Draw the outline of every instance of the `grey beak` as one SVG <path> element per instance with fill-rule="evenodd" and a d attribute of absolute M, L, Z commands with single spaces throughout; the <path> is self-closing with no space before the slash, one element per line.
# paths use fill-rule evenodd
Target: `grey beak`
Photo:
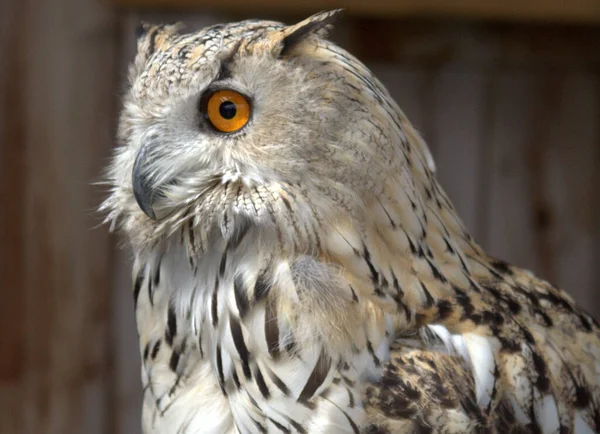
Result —
<path fill-rule="evenodd" d="M 137 202 L 142 211 L 152 220 L 156 220 L 156 215 L 153 209 L 154 189 L 153 189 L 151 180 L 149 179 L 146 167 L 148 156 L 147 146 L 142 146 L 136 158 L 132 173 L 132 180 L 134 195 Z"/>

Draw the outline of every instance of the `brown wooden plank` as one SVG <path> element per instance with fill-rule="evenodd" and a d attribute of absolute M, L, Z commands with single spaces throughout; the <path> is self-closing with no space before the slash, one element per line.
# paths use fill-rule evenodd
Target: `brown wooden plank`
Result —
<path fill-rule="evenodd" d="M 429 114 L 434 120 L 433 134 L 430 140 L 436 161 L 439 180 L 458 211 L 466 226 L 475 238 L 479 240 L 481 229 L 480 221 L 481 215 L 478 202 L 482 185 L 482 151 L 483 119 L 482 115 L 485 81 L 482 73 L 477 70 L 466 70 L 454 67 L 447 67 L 440 70 L 435 86 L 436 97 L 433 111 Z"/>
<path fill-rule="evenodd" d="M 491 98 L 492 122 L 487 131 L 492 154 L 491 158 L 487 238 L 484 243 L 492 254 L 533 271 L 570 292 L 579 303 L 598 315 L 600 311 L 590 303 L 595 299 L 594 233 L 597 225 L 598 177 L 597 172 L 599 153 L 597 120 L 599 116 L 597 91 L 598 75 L 579 73 L 563 74 L 514 72 L 499 74 L 493 81 Z"/>
<path fill-rule="evenodd" d="M 1 52 L 0 78 L 1 94 L 0 188 L 4 207 L 0 217 L 3 229 L 0 249 L 3 289 L 0 317 L 3 354 L 11 354 L 0 362 L 0 402 L 3 408 L 0 425 L 1 433 L 63 433 L 80 432 L 98 434 L 110 431 L 108 333 L 109 280 L 108 273 L 109 246 L 105 229 L 93 229 L 101 220 L 93 213 L 100 201 L 99 190 L 90 184 L 98 180 L 114 133 L 114 52 L 116 45 L 114 19 L 105 4 L 92 0 L 75 2 L 65 0 L 58 2 L 2 2 L 0 21 L 2 25 Z"/>
<path fill-rule="evenodd" d="M 135 313 L 132 294 L 132 255 L 130 249 L 126 247 L 116 252 L 112 268 L 111 327 L 111 334 L 113 346 L 112 358 L 114 387 L 112 397 L 114 416 L 114 426 L 110 433 L 119 434 L 141 434 L 141 413 L 143 392 L 141 378 L 141 362 L 135 320 Z M 135 30 L 142 20 L 150 22 L 164 21 L 160 20 L 148 13 L 142 17 L 137 13 L 121 14 L 121 28 L 120 41 L 121 49 L 118 68 L 121 71 L 119 75 L 124 82 L 127 76 L 127 68 L 134 58 L 136 49 Z M 178 21 L 180 17 L 169 17 L 168 21 Z M 126 240 L 119 240 L 122 244 L 127 245 Z M 121 82 L 120 88 L 124 88 L 126 84 Z"/>
<path fill-rule="evenodd" d="M 111 287 L 111 341 L 113 345 L 112 360 L 114 378 L 112 396 L 114 424 L 110 433 L 119 434 L 141 434 L 141 413 L 142 401 L 141 364 L 135 320 L 135 314 L 132 293 L 132 256 L 129 248 L 123 248 L 116 252 L 111 271 L 112 276 Z M 127 69 L 135 54 L 135 30 L 142 18 L 136 13 L 121 14 L 121 33 L 120 37 L 121 51 L 118 61 L 119 75 L 123 81 L 127 76 Z M 144 14 L 143 20 L 150 22 L 160 21 L 149 14 Z M 178 17 L 174 17 L 168 21 L 178 21 Z M 122 244 L 127 245 L 125 240 L 119 240 Z M 124 89 L 125 83 L 121 83 L 120 87 Z"/>
<path fill-rule="evenodd" d="M 547 225 L 548 248 L 553 252 L 551 267 L 557 284 L 568 290 L 581 304 L 596 315 L 600 315 L 600 310 L 595 303 L 597 286 L 595 271 L 597 264 L 594 257 L 595 243 L 594 236 L 600 217 L 597 213 L 597 205 L 600 200 L 598 192 L 600 160 L 600 128 L 598 124 L 600 117 L 600 76 L 583 72 L 574 72 L 563 77 L 552 89 L 556 94 L 556 103 L 549 108 L 549 129 L 546 143 L 539 146 L 545 159 L 541 162 L 546 168 L 546 175 L 540 182 L 547 198 L 550 213 Z"/>
<path fill-rule="evenodd" d="M 491 114 L 487 116 L 489 122 L 485 127 L 484 139 L 491 155 L 490 166 L 483 169 L 490 175 L 489 189 L 481 199 L 489 203 L 481 203 L 487 210 L 487 227 L 483 230 L 485 237 L 481 241 L 491 254 L 525 268 L 534 270 L 543 274 L 544 270 L 540 263 L 540 252 L 536 251 L 535 238 L 536 227 L 529 188 L 531 169 L 526 158 L 527 150 L 530 144 L 530 136 L 536 120 L 535 113 L 537 90 L 539 77 L 535 73 L 507 72 L 493 76 L 486 97 Z"/>
<path fill-rule="evenodd" d="M 16 0 L 0 2 L 0 59 L 4 59 L 0 64 L 0 196 L 3 206 L 0 215 L 0 267 L 2 304 L 0 302 L 0 346 L 3 356 L 0 360 L 0 433 L 18 433 L 20 428 L 19 417 L 22 410 L 23 398 L 22 381 L 25 375 L 26 351 L 25 343 L 26 337 L 23 313 L 25 308 L 25 296 L 23 289 L 25 267 L 23 262 L 24 250 L 21 241 L 24 231 L 24 206 L 25 198 L 22 190 L 25 183 L 25 137 L 24 108 L 20 97 L 24 87 L 23 76 L 24 67 L 22 54 L 23 16 L 22 4 Z"/>
<path fill-rule="evenodd" d="M 358 0 L 332 0 L 325 4 L 319 0 L 286 1 L 270 0 L 229 0 L 225 2 L 210 0 L 112 0 L 116 5 L 140 8 L 195 8 L 199 10 L 205 10 L 235 13 L 256 13 L 260 12 L 279 13 L 310 13 L 324 9 L 345 8 L 349 13 L 374 16 L 402 16 L 406 17 L 445 16 L 482 19 L 519 20 L 535 20 L 565 22 L 600 22 L 600 3 L 596 0 L 534 0 L 530 1 L 512 0 L 497 1 L 493 0 L 455 0 L 451 1 L 429 0 L 372 0 L 368 1 Z"/>

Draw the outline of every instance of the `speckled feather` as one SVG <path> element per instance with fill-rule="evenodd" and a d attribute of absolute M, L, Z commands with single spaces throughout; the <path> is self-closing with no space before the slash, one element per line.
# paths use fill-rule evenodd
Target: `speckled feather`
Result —
<path fill-rule="evenodd" d="M 598 325 L 561 290 L 523 270 L 488 256 L 471 238 L 436 179 L 434 164 L 426 145 L 377 79 L 355 57 L 323 38 L 339 11 L 318 14 L 293 26 L 260 20 L 215 26 L 187 35 L 177 26 L 143 26 L 120 123 L 120 144 L 108 173 L 112 192 L 102 207 L 111 222 L 127 234 L 135 256 L 133 277 L 144 389 L 143 425 L 145 433 L 243 433 L 288 432 L 310 433 L 513 432 L 572 433 L 600 432 L 600 346 Z M 216 87 L 233 89 L 251 98 L 253 114 L 241 132 L 224 135 L 212 130 L 197 106 L 202 94 Z M 134 196 L 132 170 L 138 166 L 152 192 L 150 210 L 143 212 Z"/>

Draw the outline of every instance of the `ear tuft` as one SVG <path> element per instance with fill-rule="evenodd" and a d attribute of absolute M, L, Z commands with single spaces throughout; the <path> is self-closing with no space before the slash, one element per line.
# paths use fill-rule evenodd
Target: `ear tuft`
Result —
<path fill-rule="evenodd" d="M 284 56 L 300 42 L 310 35 L 315 34 L 321 37 L 326 37 L 333 24 L 340 16 L 344 9 L 337 9 L 326 12 L 320 12 L 294 25 L 284 28 L 279 35 L 281 39 L 281 50 L 279 54 L 280 57 Z"/>
<path fill-rule="evenodd" d="M 169 25 L 155 25 L 143 22 L 137 27 L 135 35 L 137 40 L 137 56 L 146 59 L 164 44 L 184 26 L 180 23 L 177 23 Z"/>
<path fill-rule="evenodd" d="M 152 54 L 164 44 L 167 44 L 170 38 L 180 30 L 183 26 L 179 23 L 171 25 L 156 25 L 149 23 L 143 22 L 138 25 L 135 33 L 137 44 L 137 49 L 134 61 L 129 71 L 129 76 L 130 82 L 138 75 Z"/>

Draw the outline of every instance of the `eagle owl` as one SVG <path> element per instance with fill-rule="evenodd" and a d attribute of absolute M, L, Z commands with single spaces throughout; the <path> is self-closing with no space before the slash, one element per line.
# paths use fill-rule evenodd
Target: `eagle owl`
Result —
<path fill-rule="evenodd" d="M 317 433 L 506 432 L 581 433 L 600 431 L 600 349 L 598 324 L 561 290 L 523 270 L 488 256 L 469 235 L 435 177 L 435 167 L 427 146 L 382 85 L 355 57 L 324 38 L 338 11 L 320 13 L 292 26 L 257 20 L 213 26 L 191 34 L 182 33 L 178 26 L 142 26 L 120 122 L 118 149 L 109 170 L 110 195 L 102 207 L 111 223 L 126 234 L 134 252 L 133 292 L 141 355 L 144 393 L 142 426 L 145 433 Z"/>

